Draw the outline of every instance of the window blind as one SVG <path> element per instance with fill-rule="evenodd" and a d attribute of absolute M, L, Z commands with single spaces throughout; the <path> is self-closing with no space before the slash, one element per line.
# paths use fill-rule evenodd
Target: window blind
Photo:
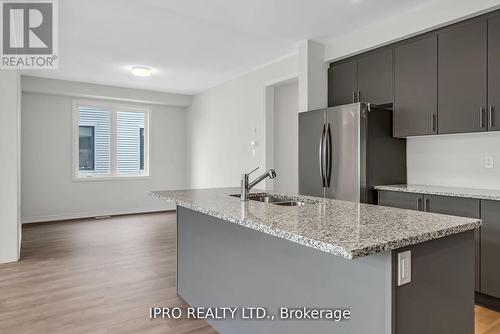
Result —
<path fill-rule="evenodd" d="M 141 150 L 141 131 L 144 127 L 145 120 L 144 113 L 140 112 L 131 112 L 117 111 L 116 128 L 117 132 L 116 136 L 117 170 L 118 174 L 141 173 L 141 152 L 143 148 Z"/>

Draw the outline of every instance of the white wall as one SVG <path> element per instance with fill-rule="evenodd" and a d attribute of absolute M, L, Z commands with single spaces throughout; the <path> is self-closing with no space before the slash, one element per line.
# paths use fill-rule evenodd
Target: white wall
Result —
<path fill-rule="evenodd" d="M 0 263 L 15 261 L 19 259 L 20 236 L 19 213 L 19 154 L 20 140 L 19 136 L 20 96 L 20 80 L 19 73 L 14 70 L 0 70 L 0 179 Z"/>
<path fill-rule="evenodd" d="M 188 109 L 187 118 L 189 175 L 191 188 L 200 188 L 233 186 L 239 186 L 241 174 L 260 165 L 262 173 L 266 165 L 266 87 L 281 81 L 297 76 L 297 56 L 294 55 L 265 66 L 261 68 L 213 88 L 207 90 L 194 96 L 191 105 Z M 253 139 L 257 142 L 256 153 L 254 158 L 250 144 Z M 252 132 L 255 127 L 256 133 Z"/>
<path fill-rule="evenodd" d="M 326 105 L 326 62 L 343 58 L 466 18 L 480 14 L 500 7 L 500 0 L 444 0 L 442 1 L 423 2 L 415 9 L 354 31 L 330 42 L 326 46 L 310 41 L 305 41 L 298 46 L 298 54 L 263 67 L 220 85 L 195 95 L 191 106 L 188 110 L 187 126 L 188 144 L 189 187 L 196 188 L 238 186 L 241 173 L 252 169 L 256 166 L 271 168 L 274 156 L 265 147 L 272 144 L 273 138 L 268 136 L 273 132 L 272 118 L 267 120 L 265 110 L 271 108 L 275 97 L 270 98 L 274 92 L 271 86 L 277 82 L 295 77 L 299 77 L 299 112 Z M 250 145 L 251 140 L 257 140 L 257 150 L 254 158 Z M 411 148 L 409 154 L 411 160 L 413 154 Z M 256 128 L 256 135 L 251 131 Z M 432 172 L 430 166 L 427 171 Z M 474 183 L 477 187 L 481 183 Z"/>
<path fill-rule="evenodd" d="M 407 138 L 407 147 L 408 183 L 420 184 L 493 189 L 500 189 L 500 133 L 481 133 Z M 484 166 L 484 156 L 493 156 L 495 160 L 494 168 L 488 170 Z"/>
<path fill-rule="evenodd" d="M 189 95 L 167 93 L 110 86 L 105 85 L 91 84 L 61 80 L 54 80 L 42 78 L 26 76 L 22 76 L 21 80 L 22 90 L 24 92 L 40 93 L 44 94 L 88 98 L 95 99 L 104 99 L 123 102 L 142 103 L 149 104 L 164 105 L 180 107 L 188 107 L 191 102 L 191 96 Z"/>
<path fill-rule="evenodd" d="M 298 81 L 294 81 L 286 84 L 279 85 L 274 88 L 273 129 L 273 142 L 273 165 L 277 175 L 273 182 L 273 190 L 278 192 L 287 193 L 298 193 Z"/>
<path fill-rule="evenodd" d="M 304 112 L 327 107 L 327 69 L 328 67 L 324 60 L 325 49 L 324 45 L 310 40 L 307 40 L 300 43 L 298 48 L 299 84 L 299 112 Z"/>
<path fill-rule="evenodd" d="M 21 185 L 22 193 L 21 218 L 22 222 L 42 221 L 112 214 L 140 212 L 171 209 L 172 205 L 148 197 L 147 190 L 178 189 L 186 187 L 185 159 L 185 109 L 160 105 L 148 105 L 151 111 L 150 118 L 150 179 L 98 181 L 72 181 L 72 96 L 23 92 L 22 99 L 22 153 L 21 162 L 22 168 Z"/>

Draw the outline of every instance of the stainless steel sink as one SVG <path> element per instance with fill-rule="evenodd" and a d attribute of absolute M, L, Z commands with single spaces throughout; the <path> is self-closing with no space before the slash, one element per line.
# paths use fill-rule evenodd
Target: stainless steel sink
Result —
<path fill-rule="evenodd" d="M 265 193 L 252 193 L 250 194 L 249 195 L 249 200 L 252 200 L 270 204 L 273 204 L 283 206 L 302 206 L 308 203 L 300 201 L 298 201 L 291 198 L 275 196 Z M 240 194 L 232 194 L 234 195 L 229 195 L 235 197 L 240 197 Z"/>
<path fill-rule="evenodd" d="M 289 201 L 277 202 L 271 203 L 273 204 L 283 206 L 302 206 L 306 204 L 308 203 L 306 203 L 301 201 L 297 201 L 293 200 L 294 201 Z"/>

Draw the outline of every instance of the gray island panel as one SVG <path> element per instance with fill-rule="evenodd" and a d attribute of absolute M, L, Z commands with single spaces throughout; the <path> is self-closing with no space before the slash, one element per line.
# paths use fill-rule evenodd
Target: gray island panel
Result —
<path fill-rule="evenodd" d="M 391 312 L 392 286 L 391 252 L 385 252 L 354 260 L 349 260 L 294 243 L 178 206 L 178 293 L 191 305 L 197 307 L 238 307 L 259 306 L 278 316 L 279 307 L 346 308 L 351 309 L 352 319 L 339 322 L 324 320 L 245 320 L 239 319 L 210 321 L 220 333 L 256 334 L 261 333 L 286 334 L 301 333 L 335 333 L 350 334 L 367 333 L 390 334 L 392 326 Z"/>
<path fill-rule="evenodd" d="M 276 316 L 275 320 L 246 320 L 239 318 L 213 321 L 209 322 L 221 333 L 278 333 L 342 333 L 411 334 L 415 333 L 438 334 L 447 333 L 468 334 L 473 332 L 474 318 L 474 231 L 469 231 L 387 252 L 350 260 L 323 252 L 182 207 L 178 207 L 178 294 L 194 307 L 263 307 Z M 312 320 L 279 320 L 279 307 L 340 308 L 348 308 L 351 312 L 351 319 L 339 322 Z M 397 253 L 410 250 L 412 254 L 412 282 L 397 287 Z"/>
<path fill-rule="evenodd" d="M 411 250 L 412 256 L 412 282 L 395 288 L 394 311 L 395 334 L 441 334 L 445 333 L 462 334 L 474 334 L 474 291 L 475 279 L 474 271 L 475 243 L 474 230 L 458 234 L 393 251 L 394 263 L 397 263 L 396 257 L 398 253 L 407 250 Z M 397 269 L 394 265 L 394 281 L 396 281 Z"/>

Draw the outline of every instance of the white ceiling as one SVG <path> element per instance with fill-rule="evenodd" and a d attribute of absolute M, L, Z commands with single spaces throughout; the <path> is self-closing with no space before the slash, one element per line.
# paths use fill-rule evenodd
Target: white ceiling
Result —
<path fill-rule="evenodd" d="M 299 41 L 310 39 L 324 42 L 383 19 L 409 11 L 426 3 L 440 0 L 83 0 L 60 0 L 60 61 L 58 70 L 30 71 L 29 75 L 77 81 L 168 92 L 192 94 L 206 89 L 273 60 L 295 52 Z M 145 65 L 153 68 L 153 75 L 148 78 L 133 77 L 128 70 L 133 65 Z"/>

